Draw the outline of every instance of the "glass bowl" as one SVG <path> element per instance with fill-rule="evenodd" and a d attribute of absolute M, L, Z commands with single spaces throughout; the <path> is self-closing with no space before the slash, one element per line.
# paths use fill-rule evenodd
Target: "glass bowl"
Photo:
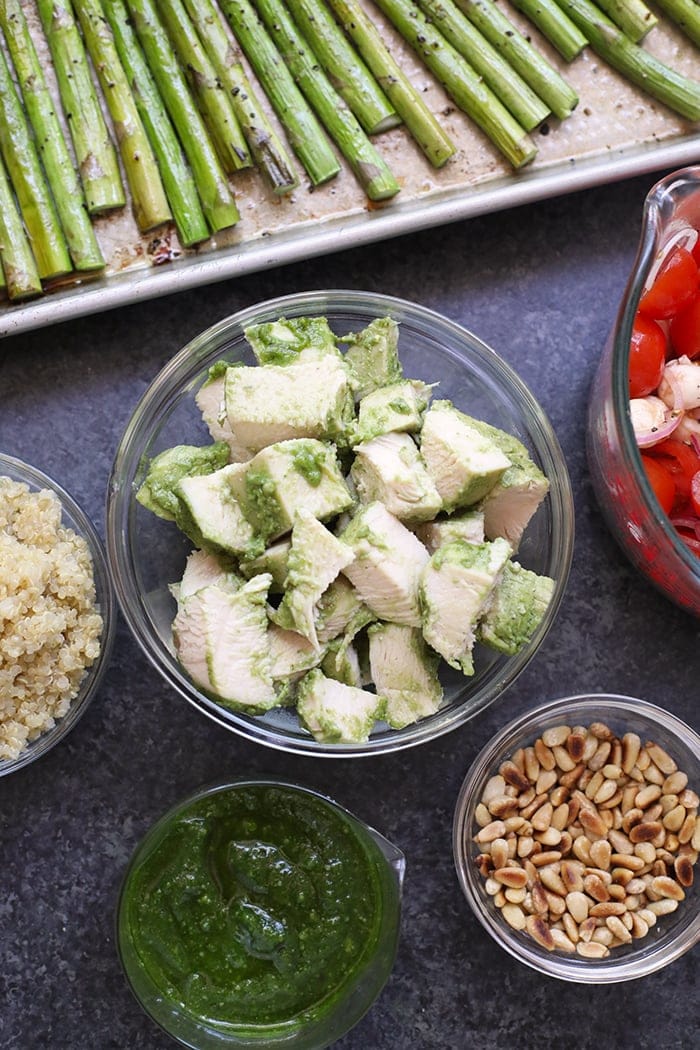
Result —
<path fill-rule="evenodd" d="M 81 683 L 78 695 L 73 699 L 66 714 L 59 718 L 52 727 L 27 744 L 17 757 L 12 759 L 0 759 L 0 777 L 24 767 L 44 755 L 68 734 L 82 716 L 98 689 L 109 662 L 116 625 L 116 604 L 102 543 L 90 519 L 69 494 L 55 481 L 39 470 L 9 455 L 0 454 L 0 477 L 8 477 L 14 481 L 27 485 L 30 491 L 49 490 L 57 496 L 62 508 L 62 525 L 70 528 L 87 542 L 92 560 L 96 598 L 96 602 L 103 619 L 99 656 L 86 671 Z"/>
<path fill-rule="evenodd" d="M 109 484 L 107 518 L 107 546 L 114 582 L 124 615 L 141 647 L 165 680 L 196 708 L 230 730 L 276 748 L 312 755 L 347 756 L 391 751 L 427 741 L 465 722 L 499 697 L 533 657 L 554 620 L 564 592 L 571 561 L 574 527 L 572 496 L 566 464 L 551 425 L 529 390 L 500 357 L 464 328 L 427 309 L 391 297 L 351 291 L 328 291 L 296 294 L 253 306 L 211 327 L 183 348 L 160 372 L 138 403 L 118 447 Z M 167 585 L 179 579 L 192 544 L 173 526 L 144 509 L 134 498 L 152 457 L 167 447 L 182 443 L 202 444 L 211 441 L 193 400 L 211 365 L 223 357 L 230 362 L 256 363 L 242 333 L 248 325 L 287 316 L 326 316 L 337 335 L 361 329 L 374 318 L 389 314 L 400 323 L 399 353 L 407 376 L 439 383 L 439 394 L 464 410 L 518 436 L 550 481 L 550 493 L 528 526 L 517 557 L 528 568 L 556 579 L 555 589 L 547 613 L 528 644 L 515 657 L 484 650 L 477 652 L 475 676 L 467 678 L 449 668 L 443 677 L 445 700 L 439 712 L 399 731 L 378 726 L 365 744 L 324 744 L 313 739 L 290 709 L 277 709 L 256 718 L 224 709 L 195 688 L 174 657 L 171 629 L 175 606 Z"/>
<path fill-rule="evenodd" d="M 485 888 L 485 880 L 475 865 L 480 848 L 472 838 L 478 830 L 475 813 L 487 781 L 517 749 L 532 746 L 546 729 L 564 724 L 571 727 L 603 722 L 620 738 L 627 732 L 637 734 L 644 743 L 653 740 L 676 760 L 679 769 L 688 774 L 688 788 L 700 789 L 700 737 L 694 730 L 670 713 L 643 700 L 620 695 L 592 694 L 575 696 L 549 701 L 527 712 L 503 728 L 482 750 L 467 773 L 458 797 L 453 821 L 453 850 L 458 880 L 466 898 L 480 923 L 499 945 L 519 961 L 548 976 L 585 984 L 615 983 L 641 977 L 661 969 L 691 949 L 700 940 L 700 896 L 696 885 L 686 890 L 686 897 L 672 914 L 660 916 L 646 936 L 612 949 L 605 959 L 586 958 L 560 950 L 551 951 L 539 945 L 528 933 L 511 928 Z"/>
<path fill-rule="evenodd" d="M 313 790 L 271 778 L 238 778 L 201 789 L 174 807 L 151 828 L 136 849 L 124 876 L 117 909 L 117 945 L 121 962 L 134 995 L 148 1015 L 182 1045 L 200 1050 L 283 1047 L 293 1050 L 320 1050 L 344 1036 L 370 1008 L 391 974 L 398 945 L 405 858 L 396 847 L 333 800 Z M 223 961 L 202 953 L 205 981 L 209 976 L 208 967 L 232 966 L 232 975 L 240 980 L 241 1003 L 235 998 L 238 1012 L 261 1002 L 279 1016 L 264 1021 L 223 1016 L 233 1005 L 205 992 L 206 1009 L 202 1008 L 186 964 L 187 951 L 199 943 L 193 925 L 208 932 L 203 936 L 210 947 L 223 932 Z M 298 894 L 306 889 L 313 893 L 316 930 L 326 921 L 327 932 L 313 948 L 306 938 L 314 932 L 304 925 L 297 931 Z M 271 955 L 255 939 L 251 915 L 264 917 L 263 931 L 286 931 Z M 171 893 L 154 943 L 145 927 L 150 901 L 160 902 Z M 346 962 L 331 977 L 326 970 L 334 946 L 323 943 L 326 936 L 342 941 Z M 301 972 L 307 977 L 295 998 L 277 985 Z M 364 925 L 357 922 L 360 899 L 372 902 Z M 230 962 L 229 947 L 245 945 L 235 962 Z M 201 911 L 202 900 L 211 909 L 221 904 L 219 913 Z M 199 895 L 193 892 L 202 873 L 205 879 Z M 348 903 L 353 915 L 342 915 L 342 902 Z M 294 965 L 289 960 L 280 947 L 290 949 Z M 351 927 L 362 940 L 351 942 Z M 272 1003 L 265 1000 L 264 990 L 274 994 Z M 188 852 L 187 828 L 193 852 Z"/>
<path fill-rule="evenodd" d="M 664 595 L 685 610 L 700 617 L 700 559 L 682 541 L 658 503 L 643 468 L 630 417 L 628 377 L 631 332 L 640 297 L 655 262 L 679 229 L 688 224 L 700 230 L 700 165 L 672 173 L 658 182 L 647 196 L 644 207 L 641 237 L 637 254 L 615 322 L 607 342 L 591 389 L 587 434 L 588 460 L 595 494 L 610 530 L 634 566 Z"/>

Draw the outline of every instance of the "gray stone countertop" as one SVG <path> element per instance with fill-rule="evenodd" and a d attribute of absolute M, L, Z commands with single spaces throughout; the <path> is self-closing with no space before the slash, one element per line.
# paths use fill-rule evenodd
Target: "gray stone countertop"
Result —
<path fill-rule="evenodd" d="M 399 845 L 407 857 L 402 936 L 393 975 L 372 1010 L 336 1045 L 343 1050 L 490 1050 L 495 1047 L 685 1050 L 698 1043 L 697 948 L 664 971 L 632 983 L 597 987 L 572 986 L 539 975 L 512 959 L 483 931 L 460 893 L 451 859 L 451 819 L 460 784 L 476 753 L 505 722 L 542 699 L 592 690 L 633 694 L 664 706 L 698 728 L 698 622 L 663 599 L 632 570 L 604 526 L 588 480 L 584 444 L 589 385 L 636 252 L 643 199 L 658 173 L 254 275 L 0 341 L 0 448 L 46 470 L 72 492 L 103 531 L 105 488 L 115 449 L 136 401 L 163 364 L 192 336 L 232 312 L 272 296 L 327 287 L 374 290 L 416 300 L 464 324 L 502 355 L 527 383 L 548 413 L 563 447 L 574 486 L 577 536 L 570 582 L 560 613 L 541 650 L 502 699 L 462 728 L 419 748 L 349 763 L 294 757 L 248 742 L 210 722 L 171 692 L 147 661 L 121 618 L 111 666 L 99 694 L 70 736 L 46 757 L 0 782 L 0 1045 L 6 1050 L 162 1050 L 175 1045 L 140 1011 L 120 971 L 114 944 L 114 907 L 121 874 L 136 843 L 158 815 L 202 784 L 239 773 L 283 775 L 327 792 Z"/>

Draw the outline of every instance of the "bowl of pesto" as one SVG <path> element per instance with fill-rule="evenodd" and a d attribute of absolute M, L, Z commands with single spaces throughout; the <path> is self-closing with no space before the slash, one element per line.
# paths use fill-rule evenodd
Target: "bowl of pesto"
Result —
<path fill-rule="evenodd" d="M 388 979 L 395 959 L 399 933 L 404 856 L 396 847 L 332 800 L 312 790 L 272 779 L 240 779 L 204 788 L 166 813 L 150 830 L 135 851 L 124 877 L 117 912 L 117 942 L 122 965 L 134 995 L 151 1018 L 183 1045 L 198 1050 L 277 1047 L 317 1050 L 338 1040 L 367 1012 Z"/>
<path fill-rule="evenodd" d="M 537 652 L 557 614 L 566 585 L 573 547 L 573 507 L 567 467 L 551 425 L 531 392 L 499 356 L 466 329 L 419 305 L 376 294 L 340 291 L 303 293 L 259 304 L 218 323 L 188 344 L 162 369 L 137 405 L 116 454 L 108 492 L 107 546 L 118 598 L 134 636 L 166 681 L 199 710 L 230 730 L 273 747 L 312 755 L 349 756 L 395 750 L 423 742 L 457 727 L 498 699 Z"/>

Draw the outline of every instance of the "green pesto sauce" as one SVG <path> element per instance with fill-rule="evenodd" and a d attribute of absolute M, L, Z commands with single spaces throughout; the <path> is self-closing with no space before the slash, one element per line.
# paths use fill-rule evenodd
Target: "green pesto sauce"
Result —
<path fill-rule="evenodd" d="M 221 1025 L 276 1025 L 296 1019 L 312 1019 L 330 1011 L 377 948 L 382 918 L 382 857 L 372 839 L 363 840 L 344 814 L 314 795 L 279 785 L 246 784 L 196 800 L 174 817 L 130 873 L 123 899 L 129 938 L 142 965 L 163 996 L 198 1019 Z"/>
<path fill-rule="evenodd" d="M 320 485 L 323 475 L 326 462 L 327 451 L 324 445 L 320 449 L 317 444 L 304 444 L 299 442 L 291 454 L 295 471 L 303 476 L 310 486 L 316 487 Z"/>
<path fill-rule="evenodd" d="M 265 538 L 285 529 L 286 523 L 281 514 L 278 501 L 276 483 L 268 471 L 261 469 L 249 469 L 245 476 L 245 502 L 244 511 L 253 523 L 257 531 Z"/>

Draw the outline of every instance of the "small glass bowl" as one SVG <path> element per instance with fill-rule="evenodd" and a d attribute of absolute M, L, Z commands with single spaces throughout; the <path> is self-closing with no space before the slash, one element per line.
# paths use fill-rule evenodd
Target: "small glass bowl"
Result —
<path fill-rule="evenodd" d="M 629 356 L 632 329 L 639 301 L 652 267 L 679 229 L 690 225 L 700 230 L 700 165 L 672 173 L 658 182 L 647 195 L 643 212 L 642 232 L 637 255 L 614 325 L 607 342 L 591 389 L 587 433 L 588 460 L 595 494 L 610 530 L 634 566 L 664 595 L 682 608 L 700 617 L 700 559 L 683 542 L 656 499 L 643 467 L 631 420 L 629 405 Z"/>
<path fill-rule="evenodd" d="M 54 480 L 39 470 L 9 455 L 0 454 L 0 477 L 9 477 L 14 481 L 26 484 L 31 491 L 50 490 L 58 497 L 62 508 L 62 524 L 84 538 L 87 543 L 92 560 L 96 598 L 96 602 L 103 619 L 99 656 L 86 671 L 78 694 L 71 703 L 67 713 L 57 720 L 54 726 L 29 743 L 15 759 L 0 760 L 0 777 L 24 767 L 44 755 L 65 737 L 77 723 L 97 691 L 109 663 L 116 625 L 116 605 L 102 542 L 92 522 L 71 496 Z"/>
<path fill-rule="evenodd" d="M 117 450 L 108 490 L 107 549 L 116 590 L 125 618 L 146 655 L 170 685 L 199 710 L 228 729 L 270 746 L 303 754 L 338 757 L 391 751 L 425 742 L 459 726 L 499 698 L 536 653 L 553 622 L 564 594 L 571 562 L 574 533 L 573 501 L 566 464 L 552 427 L 530 391 L 502 359 L 470 332 L 437 313 L 393 297 L 353 291 L 323 291 L 297 294 L 258 304 L 222 321 L 197 336 L 164 367 L 137 404 Z M 439 712 L 399 731 L 378 725 L 366 744 L 329 744 L 317 741 L 300 725 L 293 709 L 276 709 L 256 718 L 224 709 L 197 689 L 183 671 L 174 654 L 171 626 L 176 606 L 167 586 L 179 579 L 191 544 L 174 526 L 144 509 L 134 498 L 153 457 L 165 448 L 184 443 L 205 444 L 211 440 L 193 400 L 195 393 L 216 361 L 256 363 L 242 332 L 250 325 L 284 317 L 325 316 L 338 336 L 364 328 L 372 319 L 390 314 L 400 325 L 399 352 L 406 376 L 439 384 L 439 396 L 521 439 L 550 482 L 550 492 L 527 528 L 517 558 L 526 567 L 556 580 L 553 596 L 545 616 L 530 640 L 514 657 L 479 648 L 474 676 L 467 678 L 449 668 L 441 674 L 446 698 Z"/>
<path fill-rule="evenodd" d="M 249 779 L 242 777 L 204 787 L 174 806 L 151 827 L 133 854 L 123 879 L 116 914 L 116 940 L 120 961 L 134 996 L 147 1014 L 181 1045 L 196 1050 L 267 1050 L 278 1047 L 288 1050 L 320 1050 L 333 1044 L 355 1026 L 377 999 L 393 970 L 399 939 L 405 856 L 396 846 L 332 799 L 312 789 L 274 778 L 258 777 Z M 300 795 L 332 815 L 333 826 L 340 838 L 349 832 L 358 843 L 376 878 L 380 916 L 371 953 L 365 951 L 353 970 L 322 1002 L 313 1004 L 296 1016 L 267 1025 L 225 1023 L 191 1013 L 179 999 L 173 988 L 161 986 L 144 965 L 130 929 L 130 883 L 142 863 L 146 863 L 176 821 L 185 820 L 194 824 L 202 819 L 201 808 L 195 816 L 196 805 L 218 796 L 251 788 L 278 789 L 287 796 Z M 298 820 L 300 832 L 311 826 L 306 812 Z M 309 873 L 318 865 L 311 848 L 307 860 Z M 280 813 L 286 812 L 284 800 L 273 803 Z M 317 1006 L 326 1006 L 322 1012 L 316 1012 Z"/>
<path fill-rule="evenodd" d="M 562 724 L 587 726 L 602 721 L 620 738 L 625 732 L 637 733 L 643 741 L 652 740 L 666 750 L 688 776 L 688 787 L 697 791 L 700 786 L 700 736 L 691 728 L 669 712 L 640 699 L 612 694 L 591 694 L 575 696 L 549 701 L 527 712 L 506 726 L 482 750 L 467 773 L 458 797 L 453 822 L 453 853 L 459 883 L 478 920 L 498 944 L 519 961 L 548 976 L 584 984 L 610 984 L 645 976 L 667 966 L 693 947 L 700 939 L 700 895 L 698 891 L 698 865 L 695 866 L 696 881 L 673 913 L 661 916 L 645 937 L 612 949 L 605 959 L 591 959 L 541 947 L 527 933 L 514 930 L 507 923 L 487 892 L 475 862 L 480 849 L 472 839 L 477 830 L 475 811 L 487 781 L 518 748 L 531 746 L 546 729 Z"/>

